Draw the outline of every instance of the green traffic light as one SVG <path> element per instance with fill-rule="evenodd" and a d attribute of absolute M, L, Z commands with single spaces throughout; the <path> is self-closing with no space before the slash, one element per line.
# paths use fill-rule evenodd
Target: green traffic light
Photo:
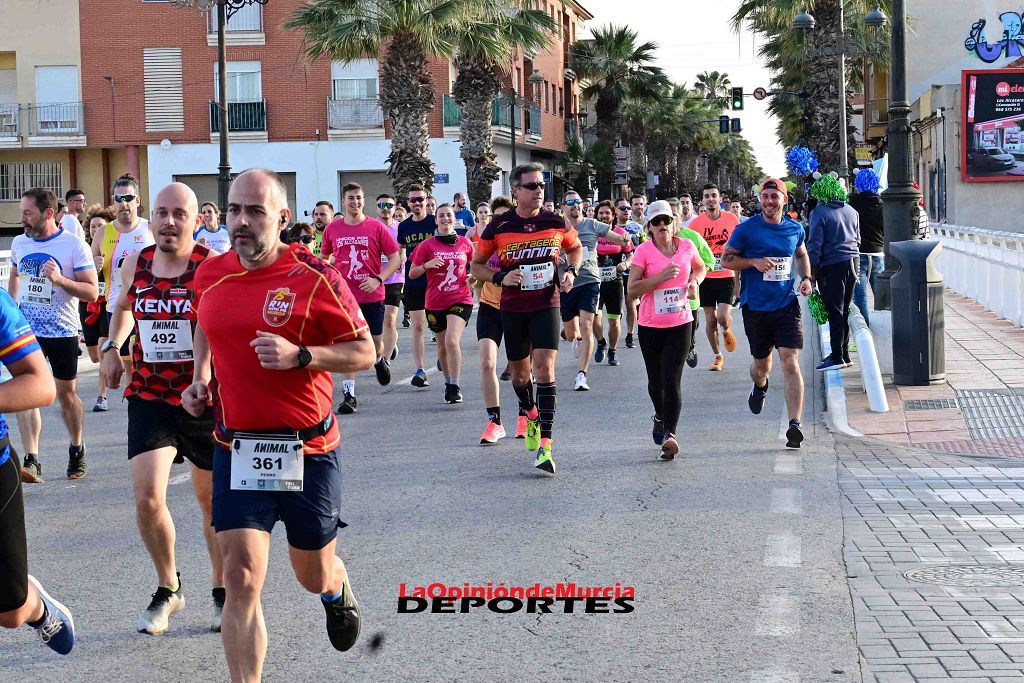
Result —
<path fill-rule="evenodd" d="M 732 97 L 732 110 L 736 111 L 743 110 L 744 106 L 744 91 L 742 87 L 735 87 L 731 89 Z"/>

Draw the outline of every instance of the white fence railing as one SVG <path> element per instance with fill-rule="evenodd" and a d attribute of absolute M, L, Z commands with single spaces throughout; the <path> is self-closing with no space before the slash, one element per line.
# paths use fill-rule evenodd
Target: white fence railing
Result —
<path fill-rule="evenodd" d="M 991 311 L 1019 326 L 1024 325 L 1024 234 L 932 223 L 931 228 L 933 236 L 941 242 L 943 249 L 938 258 L 938 265 L 949 288 L 975 301 Z"/>
<path fill-rule="evenodd" d="M 8 250 L 0 251 L 0 288 L 6 290 L 10 276 L 11 266 L 11 252 Z"/>

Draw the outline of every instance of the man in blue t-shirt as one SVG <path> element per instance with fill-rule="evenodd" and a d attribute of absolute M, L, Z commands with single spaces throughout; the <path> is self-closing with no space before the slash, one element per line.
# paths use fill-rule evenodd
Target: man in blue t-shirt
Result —
<path fill-rule="evenodd" d="M 723 252 L 722 268 L 741 272 L 741 302 L 744 326 L 754 361 L 751 367 L 753 386 L 747 401 L 753 414 L 760 414 L 765 402 L 768 389 L 768 379 L 772 366 L 771 352 L 777 347 L 785 379 L 785 394 L 788 411 L 787 447 L 799 448 L 804 437 L 800 427 L 803 399 L 803 382 L 799 364 L 799 353 L 803 346 L 802 315 L 793 284 L 794 274 L 799 277 L 799 293 L 806 296 L 812 292 L 810 263 L 804 241 L 804 231 L 801 224 L 786 217 L 783 212 L 787 198 L 786 186 L 781 180 L 770 178 L 762 184 L 760 197 L 763 211 L 735 228 Z"/>
<path fill-rule="evenodd" d="M 411 382 L 412 386 L 423 388 L 429 385 L 424 368 L 424 363 L 426 318 L 425 311 L 425 293 L 427 285 L 425 274 L 418 278 L 409 278 L 410 260 L 415 249 L 420 243 L 432 237 L 437 227 L 434 216 L 427 209 L 428 192 L 420 185 L 413 185 L 408 191 L 408 201 L 411 215 L 399 224 L 397 240 L 401 249 L 400 257 L 405 263 L 405 286 L 403 292 L 403 303 L 412 323 L 412 351 L 416 369 Z"/>
<path fill-rule="evenodd" d="M 455 207 L 456 231 L 459 235 L 465 236 L 469 228 L 475 227 L 476 221 L 475 213 L 467 207 L 467 198 L 465 194 L 458 192 L 454 196 L 453 202 Z"/>
<path fill-rule="evenodd" d="M 28 574 L 25 516 L 21 487 L 21 472 L 17 454 L 10 444 L 8 428 L 2 413 L 19 412 L 43 407 L 53 403 L 56 393 L 54 381 L 40 346 L 28 322 L 11 297 L 4 291 L 0 291 L 0 360 L 13 377 L 0 385 L 0 625 L 11 630 L 27 624 L 37 630 L 43 642 L 60 654 L 68 654 L 76 643 L 73 619 L 68 609 L 50 596 L 35 578 Z"/>

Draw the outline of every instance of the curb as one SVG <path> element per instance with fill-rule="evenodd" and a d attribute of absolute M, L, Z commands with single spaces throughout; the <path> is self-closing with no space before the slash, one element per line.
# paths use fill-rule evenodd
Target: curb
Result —
<path fill-rule="evenodd" d="M 844 383 L 839 369 L 832 369 L 824 372 L 824 380 L 826 395 L 826 410 L 824 414 L 827 424 L 831 431 L 856 438 L 862 438 L 864 435 L 850 426 L 848 420 Z M 823 357 L 831 353 L 828 322 L 819 326 L 820 340 Z"/>

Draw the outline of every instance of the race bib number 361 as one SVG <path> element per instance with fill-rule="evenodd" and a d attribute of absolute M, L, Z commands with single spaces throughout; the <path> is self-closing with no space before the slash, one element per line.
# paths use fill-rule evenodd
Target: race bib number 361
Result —
<path fill-rule="evenodd" d="M 236 432 L 232 440 L 231 459 L 231 490 L 282 491 L 303 491 L 304 466 L 302 441 L 296 437 Z"/>

